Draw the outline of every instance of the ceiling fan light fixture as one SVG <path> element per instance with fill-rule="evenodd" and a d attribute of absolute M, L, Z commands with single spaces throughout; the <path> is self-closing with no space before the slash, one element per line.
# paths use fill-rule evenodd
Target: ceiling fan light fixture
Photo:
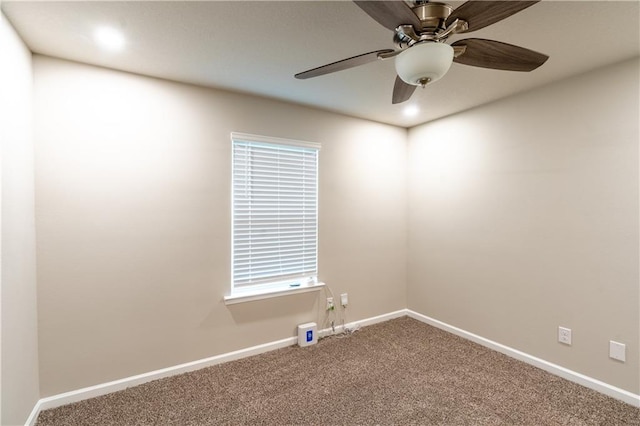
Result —
<path fill-rule="evenodd" d="M 398 76 L 406 83 L 412 85 L 422 85 L 436 81 L 446 74 L 453 62 L 454 52 L 453 48 L 448 44 L 436 42 L 424 42 L 416 44 L 399 54 L 395 60 L 395 65 Z"/>

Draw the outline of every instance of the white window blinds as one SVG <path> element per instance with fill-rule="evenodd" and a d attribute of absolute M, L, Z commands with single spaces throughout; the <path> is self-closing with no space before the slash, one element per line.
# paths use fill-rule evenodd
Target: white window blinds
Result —
<path fill-rule="evenodd" d="M 296 281 L 317 274 L 317 241 L 318 157 L 319 145 L 315 144 L 233 133 L 232 201 L 233 205 L 232 266 L 233 289 L 237 290 L 261 284 Z"/>

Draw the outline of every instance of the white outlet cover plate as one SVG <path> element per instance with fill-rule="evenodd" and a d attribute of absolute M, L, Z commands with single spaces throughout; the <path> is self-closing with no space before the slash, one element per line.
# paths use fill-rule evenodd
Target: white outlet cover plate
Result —
<path fill-rule="evenodd" d="M 572 343 L 572 333 L 571 329 L 564 327 L 558 327 L 558 342 L 569 345 L 573 344 Z"/>
<path fill-rule="evenodd" d="M 333 297 L 327 297 L 327 302 L 326 309 L 329 310 L 333 309 L 334 308 L 334 304 Z"/>
<path fill-rule="evenodd" d="M 348 303 L 348 295 L 347 293 L 343 293 L 342 295 L 341 293 L 341 304 L 342 306 L 346 306 Z"/>
<path fill-rule="evenodd" d="M 618 342 L 612 341 L 610 341 L 610 345 L 609 356 L 613 359 L 615 359 L 619 361 L 625 362 L 626 358 L 626 345 Z"/>

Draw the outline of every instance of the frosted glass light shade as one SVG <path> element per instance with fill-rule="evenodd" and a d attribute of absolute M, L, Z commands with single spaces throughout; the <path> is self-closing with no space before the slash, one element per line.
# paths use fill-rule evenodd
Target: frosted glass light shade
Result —
<path fill-rule="evenodd" d="M 413 46 L 398 55 L 395 60 L 395 65 L 398 76 L 406 83 L 412 85 L 420 85 L 427 82 L 427 78 L 431 82 L 436 81 L 446 74 L 452 64 L 454 51 L 450 45 L 444 43 L 432 42 L 423 42 Z"/>

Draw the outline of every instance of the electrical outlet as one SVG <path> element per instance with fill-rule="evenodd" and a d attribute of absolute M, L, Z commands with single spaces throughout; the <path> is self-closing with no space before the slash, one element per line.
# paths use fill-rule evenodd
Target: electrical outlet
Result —
<path fill-rule="evenodd" d="M 329 311 L 334 310 L 334 302 L 333 297 L 327 297 L 326 304 L 326 310 Z"/>
<path fill-rule="evenodd" d="M 626 350 L 626 345 L 618 342 L 612 341 L 610 341 L 610 345 L 609 354 L 610 358 L 623 362 L 625 362 L 626 358 L 625 354 Z"/>
<path fill-rule="evenodd" d="M 562 327 L 558 327 L 558 342 L 568 345 L 572 345 L 572 330 L 568 328 Z"/>
<path fill-rule="evenodd" d="M 348 304 L 348 295 L 347 293 L 343 293 L 342 295 L 341 293 L 341 305 L 342 307 L 346 307 Z"/>

